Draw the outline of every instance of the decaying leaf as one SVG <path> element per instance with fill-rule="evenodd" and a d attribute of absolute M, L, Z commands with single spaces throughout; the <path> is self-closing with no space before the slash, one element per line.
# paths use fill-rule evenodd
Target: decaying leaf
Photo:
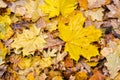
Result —
<path fill-rule="evenodd" d="M 57 51 L 58 50 L 54 49 L 50 51 L 50 49 L 48 49 L 46 53 L 44 50 L 43 55 L 45 58 L 48 57 L 55 57 L 57 55 L 55 54 Z"/>
<path fill-rule="evenodd" d="M 11 5 L 9 5 L 9 9 L 10 8 L 12 12 L 14 12 L 16 16 L 25 16 L 25 18 L 32 18 L 30 19 L 34 22 L 39 19 L 40 16 L 43 15 L 40 8 L 38 7 L 42 4 L 42 0 L 41 1 L 39 0 L 19 0 L 15 2 L 11 2 Z"/>
<path fill-rule="evenodd" d="M 91 76 L 89 80 L 105 80 L 105 76 L 99 71 L 96 69 L 94 69 L 93 73 L 94 71 L 94 75 L 92 77 Z"/>
<path fill-rule="evenodd" d="M 85 14 L 88 18 L 89 15 L 93 21 L 97 20 L 98 21 L 102 21 L 103 20 L 103 16 L 104 14 L 103 13 L 104 9 L 102 8 L 100 8 L 96 10 L 87 10 L 85 13 Z"/>
<path fill-rule="evenodd" d="M 75 14 L 70 16 L 69 19 L 70 20 L 68 24 L 69 25 L 65 25 L 64 21 L 63 23 L 62 20 L 59 22 L 58 29 L 60 34 L 59 35 L 59 36 L 62 40 L 66 42 L 65 47 L 65 51 L 68 51 L 70 55 L 70 57 L 77 61 L 78 61 L 78 60 L 80 56 L 81 55 L 88 59 L 89 61 L 91 57 L 94 56 L 99 55 L 99 53 L 97 49 L 98 49 L 97 47 L 91 44 L 92 42 L 97 41 L 99 40 L 99 36 L 100 37 L 102 32 L 100 31 L 102 30 L 97 29 L 93 26 L 90 26 L 86 28 L 83 28 L 83 26 L 85 19 L 81 12 L 79 12 Z"/>
<path fill-rule="evenodd" d="M 103 54 L 102 52 L 103 56 L 105 56 L 107 60 L 107 63 L 105 64 L 107 67 L 109 71 L 110 75 L 110 77 L 114 79 L 116 75 L 117 75 L 119 70 L 120 70 L 120 62 L 119 64 L 120 60 L 120 55 L 119 57 L 120 53 L 120 44 L 117 44 L 117 43 L 113 41 L 109 41 L 108 46 L 108 47 L 103 48 Z M 111 51 L 110 49 L 111 47 Z M 105 53 L 106 52 L 108 53 Z"/>
<path fill-rule="evenodd" d="M 106 5 L 108 1 L 106 0 L 88 0 L 88 8 L 97 8 L 103 6 L 101 5 Z"/>
<path fill-rule="evenodd" d="M 16 39 L 15 37 L 13 44 L 12 42 L 11 47 L 17 49 L 15 50 L 20 50 L 18 49 L 23 48 L 22 50 L 23 54 L 23 56 L 30 55 L 30 54 L 34 54 L 34 51 L 38 49 L 39 50 L 41 50 L 45 44 L 44 36 L 42 35 L 41 34 L 40 28 L 37 28 L 34 24 L 30 26 L 30 29 L 25 29 L 22 34 L 18 33 L 17 34 Z"/>
<path fill-rule="evenodd" d="M 4 8 L 8 6 L 7 5 L 3 0 L 0 0 L 0 8 Z"/>
<path fill-rule="evenodd" d="M 63 60 L 66 55 L 67 57 L 67 53 L 63 52 L 64 53 L 58 53 L 56 58 L 53 60 L 53 64 L 56 64 L 62 60 Z"/>
<path fill-rule="evenodd" d="M 45 13 L 49 14 L 49 18 L 53 17 L 58 16 L 61 14 L 64 16 L 66 16 L 70 13 L 74 11 L 73 10 L 78 6 L 76 6 L 77 2 L 77 0 L 68 0 L 70 1 L 64 0 L 45 0 L 45 5 L 41 6 L 41 8 L 44 12 Z"/>
<path fill-rule="evenodd" d="M 120 19 L 120 13 L 119 15 L 120 11 L 120 7 L 118 7 L 114 5 L 107 5 L 107 8 L 111 11 L 106 14 L 108 18 L 109 17 L 112 18 L 116 18 Z M 119 4 L 120 6 L 120 3 Z"/>

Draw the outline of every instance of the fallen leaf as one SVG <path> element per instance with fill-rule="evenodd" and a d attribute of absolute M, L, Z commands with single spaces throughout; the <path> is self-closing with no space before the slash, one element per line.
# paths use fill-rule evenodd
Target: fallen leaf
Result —
<path fill-rule="evenodd" d="M 41 0 L 27 0 L 24 6 L 25 6 L 26 10 L 25 17 L 27 18 L 31 18 L 33 22 L 37 21 L 40 17 L 41 16 L 43 15 L 40 8 L 38 7 L 43 3 L 40 3 L 44 0 L 39 1 Z"/>
<path fill-rule="evenodd" d="M 82 71 L 78 72 L 75 74 L 75 80 L 87 80 L 88 77 L 86 72 Z"/>
<path fill-rule="evenodd" d="M 119 55 L 116 53 L 111 53 L 113 54 L 108 54 L 110 55 L 106 56 L 107 62 L 105 65 L 106 65 L 109 71 L 110 75 L 111 78 L 114 79 L 116 75 L 117 75 L 119 70 L 120 70 L 120 62 L 119 64 L 120 59 Z M 118 51 L 118 53 L 119 53 L 119 52 Z"/>
<path fill-rule="evenodd" d="M 44 36 L 41 34 L 40 28 L 37 28 L 34 24 L 30 26 L 30 29 L 24 29 L 22 34 L 18 33 L 17 34 L 16 38 L 14 38 L 14 41 L 11 45 L 11 47 L 17 49 L 15 50 L 19 50 L 20 48 L 24 48 L 22 49 L 23 55 L 23 56 L 30 55 L 30 54 L 34 54 L 35 49 L 36 50 L 38 50 L 42 49 L 45 44 Z"/>
<path fill-rule="evenodd" d="M 120 80 L 120 73 L 118 73 L 118 75 L 113 79 L 116 80 Z"/>
<path fill-rule="evenodd" d="M 94 67 L 99 63 L 97 62 L 86 62 L 89 66 Z"/>
<path fill-rule="evenodd" d="M 2 0 L 0 0 L 0 4 L 1 2 L 0 7 L 1 8 L 6 8 L 7 6 L 7 4 Z"/>
<path fill-rule="evenodd" d="M 85 14 L 88 18 L 89 15 L 93 21 L 97 20 L 98 21 L 102 21 L 103 20 L 103 16 L 104 14 L 103 13 L 104 9 L 103 8 L 99 8 L 95 10 L 87 10 L 85 13 Z"/>
<path fill-rule="evenodd" d="M 103 48 L 103 52 L 102 55 L 106 57 L 107 61 L 105 64 L 107 67 L 109 71 L 110 75 L 111 78 L 114 79 L 116 75 L 117 75 L 119 70 L 120 70 L 120 62 L 119 64 L 120 59 L 119 54 L 120 56 L 120 45 L 113 41 L 109 41 L 108 44 L 108 46 Z M 111 49 L 111 50 L 110 51 L 110 49 Z"/>
<path fill-rule="evenodd" d="M 52 61 L 51 57 L 47 57 L 49 58 L 43 58 L 41 59 L 39 64 L 42 69 L 46 68 L 47 67 L 51 66 L 52 62 Z"/>
<path fill-rule="evenodd" d="M 55 71 L 51 70 L 50 72 L 49 70 L 49 78 L 51 79 L 55 77 L 56 76 L 61 76 L 62 75 L 59 71 Z"/>
<path fill-rule="evenodd" d="M 10 26 L 12 22 L 11 21 L 10 16 L 4 15 L 6 16 L 0 16 L 0 39 L 6 40 L 10 38 L 13 34 L 13 31 Z"/>
<path fill-rule="evenodd" d="M 93 8 L 98 8 L 104 5 L 106 5 L 106 0 L 88 0 L 88 8 L 92 9 Z"/>
<path fill-rule="evenodd" d="M 79 12 L 69 17 L 69 21 L 70 20 L 68 24 L 69 25 L 65 25 L 63 21 L 62 23 L 62 19 L 59 23 L 58 28 L 59 32 L 59 36 L 62 40 L 66 42 L 65 47 L 65 51 L 68 51 L 70 55 L 71 58 L 77 61 L 78 61 L 78 60 L 80 56 L 81 55 L 89 60 L 91 60 L 89 59 L 93 56 L 99 55 L 99 53 L 97 49 L 98 49 L 97 47 L 91 44 L 92 42 L 97 41 L 98 41 L 100 37 L 102 32 L 101 31 L 100 29 L 96 29 L 94 26 L 90 26 L 85 28 L 83 28 L 83 23 L 84 25 L 85 17 L 81 14 L 83 13 Z"/>
<path fill-rule="evenodd" d="M 0 42 L 0 55 L 1 61 L 0 59 L 0 64 L 1 64 L 5 63 L 2 61 L 4 60 L 6 55 L 8 51 L 7 48 L 4 47 L 1 41 Z"/>
<path fill-rule="evenodd" d="M 62 76 L 54 76 L 56 77 L 52 78 L 52 80 L 63 80 Z"/>
<path fill-rule="evenodd" d="M 66 56 L 64 63 L 65 63 L 65 67 L 68 68 L 75 66 L 74 65 L 74 63 L 72 59 L 70 59 L 69 55 L 67 58 Z"/>
<path fill-rule="evenodd" d="M 43 52 L 43 56 L 46 58 L 47 57 L 55 57 L 57 55 L 55 53 L 58 51 L 56 49 L 52 49 L 51 52 L 49 48 L 46 53 L 46 51 Z"/>
<path fill-rule="evenodd" d="M 86 9 L 84 10 L 88 9 L 88 0 L 78 0 L 79 4 L 80 7 Z"/>
<path fill-rule="evenodd" d="M 120 13 L 119 15 L 120 11 L 120 7 L 114 6 L 116 5 L 110 4 L 112 5 L 107 5 L 107 7 L 110 11 L 106 14 L 107 17 L 112 18 L 116 18 L 120 19 Z M 119 5 L 120 5 L 120 4 L 119 3 Z"/>
<path fill-rule="evenodd" d="M 30 80 L 35 80 L 34 75 L 34 74 L 35 73 L 31 72 L 27 75 L 27 79 Z"/>
<path fill-rule="evenodd" d="M 90 79 L 88 80 L 105 80 L 106 77 L 99 71 L 96 69 L 95 68 L 93 72 L 95 73 L 90 77 Z"/>
<path fill-rule="evenodd" d="M 65 58 L 66 55 L 67 57 L 67 53 L 63 52 L 64 53 L 58 53 L 56 58 L 53 59 L 53 64 L 56 64 Z"/>
<path fill-rule="evenodd" d="M 78 0 L 69 0 L 69 2 L 66 0 L 54 0 L 56 1 L 52 0 L 45 0 L 45 5 L 44 5 L 40 7 L 43 11 L 44 13 L 49 14 L 49 18 L 56 17 L 54 16 L 59 16 L 61 13 L 63 16 L 67 16 L 69 13 L 73 12 L 73 11 L 77 6 L 76 7 L 77 1 Z"/>

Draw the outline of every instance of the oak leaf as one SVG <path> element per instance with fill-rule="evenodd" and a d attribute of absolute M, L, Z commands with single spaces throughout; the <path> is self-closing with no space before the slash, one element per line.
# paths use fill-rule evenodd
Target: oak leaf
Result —
<path fill-rule="evenodd" d="M 70 1 L 66 0 L 45 0 L 45 5 L 41 6 L 41 8 L 45 14 L 46 13 L 49 14 L 49 18 L 53 17 L 58 16 L 61 14 L 64 16 L 66 16 L 70 13 L 74 11 L 73 10 L 77 7 L 76 3 L 77 5 L 77 0 L 68 0 Z"/>
<path fill-rule="evenodd" d="M 30 55 L 30 54 L 34 54 L 34 51 L 38 49 L 38 50 L 42 49 L 45 44 L 44 36 L 42 36 L 40 29 L 41 28 L 37 28 L 34 24 L 31 24 L 29 31 L 28 29 L 24 29 L 22 34 L 18 33 L 17 34 L 16 38 L 14 38 L 14 41 L 11 45 L 11 47 L 17 49 L 15 50 L 20 50 L 18 49 L 23 48 L 22 50 L 23 54 L 23 56 Z"/>
<path fill-rule="evenodd" d="M 89 60 L 90 60 L 91 57 L 94 56 L 98 55 L 99 53 L 97 49 L 98 49 L 97 47 L 92 44 L 91 43 L 95 41 L 98 41 L 100 37 L 102 32 L 101 31 L 100 29 L 96 29 L 94 26 L 90 26 L 85 28 L 83 28 L 83 26 L 85 19 L 81 12 L 77 12 L 76 14 L 70 15 L 69 20 L 69 22 L 66 26 L 66 23 L 62 22 L 64 20 L 60 20 L 59 23 L 58 28 L 59 32 L 59 36 L 62 40 L 66 42 L 65 47 L 65 51 L 68 51 L 70 55 L 70 57 L 77 61 L 78 60 L 80 55 L 82 55 L 83 56 Z"/>

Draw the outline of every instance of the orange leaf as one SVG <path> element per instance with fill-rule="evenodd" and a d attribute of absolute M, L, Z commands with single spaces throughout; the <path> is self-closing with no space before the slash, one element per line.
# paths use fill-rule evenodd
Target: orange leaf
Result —
<path fill-rule="evenodd" d="M 78 0 L 80 7 L 84 8 L 85 10 L 88 9 L 88 1 L 86 0 Z"/>
<path fill-rule="evenodd" d="M 106 0 L 106 4 L 107 4 L 111 3 L 111 0 Z"/>
<path fill-rule="evenodd" d="M 89 80 L 104 80 L 105 78 L 105 77 L 101 72 L 96 69 L 94 69 L 93 73 L 94 71 L 94 73 L 92 77 L 91 76 Z"/>

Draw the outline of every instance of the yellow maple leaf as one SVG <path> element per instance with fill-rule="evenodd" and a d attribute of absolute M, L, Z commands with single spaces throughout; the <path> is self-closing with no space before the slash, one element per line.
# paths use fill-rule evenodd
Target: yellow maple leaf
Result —
<path fill-rule="evenodd" d="M 0 16 L 0 39 L 2 39 L 6 40 L 11 37 L 11 36 L 13 33 L 13 31 L 10 26 L 11 22 L 11 20 L 9 16 L 5 15 L 6 16 Z"/>
<path fill-rule="evenodd" d="M 91 57 L 94 56 L 98 55 L 99 53 L 97 49 L 98 49 L 97 47 L 92 44 L 91 43 L 95 41 L 98 41 L 100 36 L 101 36 L 101 32 L 102 33 L 100 29 L 96 29 L 94 26 L 90 26 L 85 28 L 83 28 L 83 26 L 85 19 L 81 12 L 77 12 L 76 14 L 70 15 L 69 20 L 68 26 L 67 24 L 66 26 L 64 22 L 61 22 L 64 20 L 60 20 L 59 23 L 58 28 L 59 32 L 59 36 L 62 40 L 66 42 L 65 47 L 65 51 L 68 51 L 70 55 L 70 57 L 77 61 L 78 60 L 80 55 L 81 55 L 88 59 L 89 61 Z"/>
<path fill-rule="evenodd" d="M 46 13 L 49 14 L 49 18 L 53 17 L 58 16 L 61 14 L 64 16 L 66 16 L 70 13 L 74 11 L 73 10 L 77 7 L 76 3 L 77 5 L 77 0 L 68 0 L 70 1 L 66 0 L 45 0 L 45 5 L 41 6 L 41 8 L 45 14 Z"/>
<path fill-rule="evenodd" d="M 23 48 L 22 50 L 23 52 L 23 56 L 31 54 L 34 54 L 34 52 L 37 48 L 38 50 L 42 49 L 45 43 L 44 36 L 41 35 L 40 28 L 37 28 L 34 24 L 32 25 L 31 25 L 30 29 L 26 29 L 22 31 L 24 32 L 22 34 L 18 33 L 17 32 L 17 37 L 15 38 L 13 43 L 11 45 L 12 48 L 16 48 L 16 50 L 20 50 L 18 49 Z"/>

